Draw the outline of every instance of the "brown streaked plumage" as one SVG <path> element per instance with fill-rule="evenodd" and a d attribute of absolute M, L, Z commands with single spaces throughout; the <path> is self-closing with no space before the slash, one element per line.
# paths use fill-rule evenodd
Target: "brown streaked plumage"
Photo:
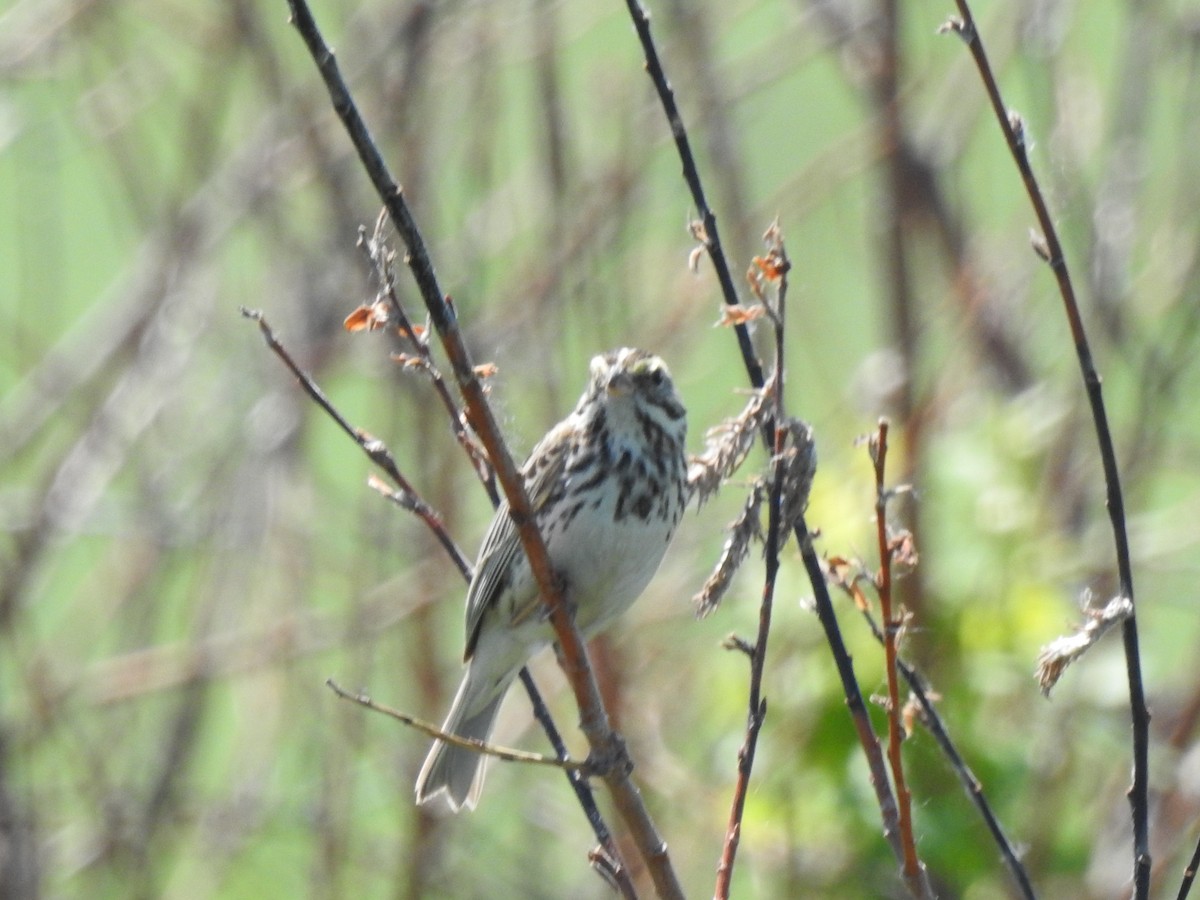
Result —
<path fill-rule="evenodd" d="M 656 571 L 686 505 L 686 413 L 663 361 L 641 350 L 622 348 L 592 359 L 589 384 L 574 411 L 538 442 L 522 470 L 540 529 L 581 631 L 589 637 L 607 626 L 635 601 Z M 445 732 L 486 741 L 509 685 L 534 653 L 553 641 L 553 630 L 542 613 L 537 588 L 506 504 L 500 505 L 484 538 L 467 598 L 465 674 L 443 727 Z M 423 804 L 444 793 L 451 810 L 475 807 L 483 781 L 482 755 L 436 741 L 428 754 L 416 784 L 417 802 Z"/>

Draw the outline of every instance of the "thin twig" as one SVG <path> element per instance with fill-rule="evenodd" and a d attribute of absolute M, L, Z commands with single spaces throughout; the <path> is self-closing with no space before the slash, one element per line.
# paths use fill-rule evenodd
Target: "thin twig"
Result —
<path fill-rule="evenodd" d="M 374 464 L 384 471 L 397 487 L 394 491 L 383 485 L 371 484 L 378 490 L 419 517 L 461 569 L 464 559 L 461 552 L 446 530 L 440 516 L 421 498 L 412 485 L 399 469 L 394 457 L 384 443 L 362 430 L 353 426 L 330 401 L 308 373 L 299 366 L 277 337 L 261 311 L 240 307 L 241 314 L 256 323 L 268 347 L 284 364 L 297 380 L 303 390 L 360 448 Z"/>
<path fill-rule="evenodd" d="M 737 757 L 737 776 L 723 848 L 718 866 L 714 898 L 729 898 L 735 860 L 740 840 L 745 803 L 754 762 L 758 738 L 767 712 L 767 700 L 761 695 L 781 546 L 787 537 L 782 524 L 783 491 L 787 468 L 784 461 L 785 441 L 789 432 L 783 427 L 784 329 L 789 262 L 777 227 L 773 226 L 768 232 L 770 242 L 769 255 L 775 262 L 778 275 L 777 302 L 772 316 L 775 336 L 775 367 L 771 394 L 774 410 L 775 432 L 772 459 L 773 472 L 768 501 L 768 523 L 765 547 L 765 571 L 757 637 L 750 653 L 750 674 L 746 733 Z"/>
<path fill-rule="evenodd" d="M 901 721 L 901 708 L 897 668 L 899 644 L 905 623 L 903 611 L 893 607 L 893 560 L 895 549 L 887 524 L 887 504 L 889 495 L 885 480 L 889 426 L 888 419 L 881 419 L 870 443 L 875 481 L 875 512 L 877 541 L 880 562 L 876 582 L 884 628 L 885 669 L 888 693 L 887 712 L 889 741 L 887 753 L 898 805 L 900 836 L 904 854 L 903 873 L 909 892 L 915 897 L 932 896 L 925 868 L 917 853 L 912 819 L 911 796 L 904 774 L 901 745 L 906 736 Z"/>
<path fill-rule="evenodd" d="M 401 339 L 407 344 L 422 371 L 429 379 L 445 411 L 455 438 L 468 455 L 494 507 L 499 505 L 500 500 L 496 487 L 494 473 L 485 454 L 467 431 L 461 411 L 452 396 L 446 381 L 434 360 L 428 340 L 411 320 L 396 293 L 392 251 L 383 234 L 388 216 L 385 210 L 379 214 L 372 237 L 366 238 L 365 227 L 360 227 L 359 241 L 374 269 L 388 303 L 388 317 L 393 320 Z"/>
<path fill-rule="evenodd" d="M 504 442 L 464 342 L 450 298 L 442 293 L 423 239 L 400 188 L 389 171 L 341 75 L 333 53 L 322 37 L 305 0 L 289 0 L 292 22 L 303 39 L 329 91 L 333 107 L 341 119 L 367 173 L 405 245 L 407 261 L 464 398 L 467 418 L 491 460 L 551 621 L 560 648 L 559 662 L 572 688 L 581 712 L 581 727 L 595 756 L 608 764 L 601 774 L 661 897 L 682 898 L 684 893 L 672 866 L 666 846 L 629 775 L 632 768 L 622 739 L 612 730 L 581 637 L 566 606 L 520 474 Z"/>
<path fill-rule="evenodd" d="M 575 772 L 586 772 L 589 768 L 589 762 L 548 756 L 500 746 L 446 732 L 435 725 L 375 701 L 364 692 L 354 692 L 344 689 L 332 678 L 326 678 L 326 684 L 339 698 L 350 701 L 365 708 L 385 715 L 436 740 L 455 746 L 508 761 L 549 766 Z"/>
<path fill-rule="evenodd" d="M 983 787 L 958 750 L 947 730 L 919 672 L 898 657 L 897 668 L 917 702 L 921 721 L 946 757 L 968 796 L 979 812 L 999 850 L 1024 900 L 1035 900 L 1036 896 L 1029 875 L 992 809 L 983 791 Z M 830 580 L 854 599 L 875 639 L 882 645 L 884 641 L 883 630 L 872 615 L 870 607 L 856 597 L 856 587 L 832 566 L 827 573 Z"/>
<path fill-rule="evenodd" d="M 631 874 L 619 851 L 617 844 L 600 810 L 585 772 L 578 769 L 568 769 L 565 773 L 606 858 L 606 865 L 602 871 L 606 878 L 611 875 L 623 896 L 632 897 L 636 896 Z M 565 760 L 569 758 L 569 751 L 527 666 L 520 670 L 519 677 L 528 695 L 534 716 L 542 728 L 558 759 Z"/>
<path fill-rule="evenodd" d="M 1148 754 L 1150 714 L 1146 704 L 1140 661 L 1140 648 L 1134 604 L 1134 587 L 1119 470 L 1104 402 L 1100 376 L 1095 368 L 1067 263 L 1054 223 L 1029 160 L 1023 122 L 1019 116 L 1005 107 L 967 0 L 955 0 L 961 17 L 950 21 L 944 28 L 959 35 L 969 48 L 1011 154 L 1017 166 L 1042 232 L 1034 247 L 1054 272 L 1062 299 L 1092 415 L 1105 480 L 1107 505 L 1113 536 L 1120 596 L 1128 600 L 1131 614 L 1121 623 L 1132 721 L 1133 778 L 1129 793 L 1133 830 L 1133 878 L 1135 899 L 1145 900 L 1149 893 L 1152 860 L 1148 832 L 1149 804 L 1148 793 L 1149 771 Z"/>
<path fill-rule="evenodd" d="M 417 514 L 432 531 L 465 579 L 469 582 L 471 578 L 472 566 L 468 559 L 446 531 L 440 518 L 418 497 L 410 491 L 402 489 L 393 489 L 372 473 L 368 478 L 368 486 L 375 490 L 387 499 L 406 510 Z"/>
<path fill-rule="evenodd" d="M 737 292 L 732 274 L 721 243 L 715 214 L 708 203 L 690 146 L 689 140 L 671 88 L 663 69 L 651 34 L 649 17 L 639 0 L 625 0 L 642 48 L 648 73 L 657 91 L 670 127 L 683 168 L 683 175 L 697 209 L 700 225 L 692 230 L 704 246 L 715 270 L 725 303 L 730 306 L 738 306 Z M 756 389 L 762 388 L 765 382 L 761 365 L 754 351 L 748 328 L 742 323 L 734 327 L 742 357 L 751 382 Z"/>
<path fill-rule="evenodd" d="M 261 311 L 240 307 L 242 316 L 256 323 L 268 347 L 284 364 L 297 380 L 304 392 L 354 441 L 373 463 L 385 472 L 403 492 L 413 511 L 424 518 L 425 513 L 435 517 L 431 509 L 421 501 L 412 485 L 400 471 L 393 456 L 384 444 L 366 432 L 353 426 L 329 400 L 319 386 L 295 361 L 279 340 Z M 440 519 L 430 525 L 437 534 L 445 535 L 444 529 L 440 529 Z"/>
<path fill-rule="evenodd" d="M 1187 866 L 1177 896 L 1177 900 L 1186 900 L 1189 894 L 1197 873 L 1200 868 L 1200 842 L 1199 840 L 1195 848 Z"/>

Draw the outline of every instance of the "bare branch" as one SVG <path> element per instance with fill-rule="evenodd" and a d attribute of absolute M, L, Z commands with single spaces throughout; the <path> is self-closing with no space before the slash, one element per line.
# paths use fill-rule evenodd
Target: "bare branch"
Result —
<path fill-rule="evenodd" d="M 1128 614 L 1121 621 L 1132 724 L 1133 779 L 1129 794 L 1133 828 L 1133 878 L 1135 899 L 1144 900 L 1149 896 L 1152 859 L 1149 838 L 1149 711 L 1146 703 L 1140 661 L 1140 649 L 1135 611 L 1133 577 L 1119 469 L 1102 393 L 1101 378 L 1096 370 L 1064 253 L 1057 230 L 1029 160 L 1021 117 L 1005 106 L 967 0 L 955 0 L 961 17 L 949 20 L 942 30 L 957 34 L 965 42 L 973 58 L 994 113 L 1019 172 L 1038 221 L 1043 241 L 1037 243 L 1039 255 L 1047 262 L 1056 278 L 1092 415 L 1106 487 L 1106 501 L 1113 537 L 1120 596 L 1129 606 Z"/>
<path fill-rule="evenodd" d="M 344 689 L 332 678 L 328 678 L 325 683 L 338 697 L 387 716 L 436 740 L 458 747 L 507 761 L 549 766 L 570 771 L 585 772 L 589 767 L 587 762 L 548 756 L 501 746 L 443 731 L 435 725 L 375 701 L 364 692 L 354 692 Z"/>

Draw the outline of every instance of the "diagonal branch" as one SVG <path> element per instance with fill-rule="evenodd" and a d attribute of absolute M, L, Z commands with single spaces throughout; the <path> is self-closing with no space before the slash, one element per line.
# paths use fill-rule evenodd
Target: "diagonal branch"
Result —
<path fill-rule="evenodd" d="M 649 17 L 639 0 L 625 0 L 644 53 L 647 71 L 658 93 L 680 157 L 684 179 L 691 193 L 699 218 L 699 227 L 692 229 L 703 245 L 714 267 L 725 303 L 730 306 L 738 306 L 737 293 L 732 274 L 720 240 L 715 214 L 708 203 L 690 146 L 688 135 L 674 98 L 674 93 L 664 72 L 651 34 Z M 765 382 L 761 365 L 756 356 L 748 329 L 743 323 L 734 327 L 740 351 L 752 385 L 760 390 Z"/>
<path fill-rule="evenodd" d="M 952 741 L 920 673 L 901 658 L 897 657 L 896 665 L 917 704 L 921 721 L 943 752 L 971 802 L 977 809 L 997 846 L 1022 898 L 1032 900 L 1036 897 L 1030 878 L 1015 849 L 1003 829 L 983 791 L 982 785 Z M 857 588 L 838 571 L 838 567 L 831 566 L 828 575 L 829 579 L 854 599 L 877 642 L 884 644 L 884 633 L 872 615 L 868 605 L 856 596 Z"/>
<path fill-rule="evenodd" d="M 366 172 L 406 247 L 408 264 L 463 395 L 467 419 L 487 451 L 546 606 L 560 648 L 559 661 L 575 695 L 581 714 L 581 727 L 596 758 L 607 763 L 602 776 L 661 897 L 682 898 L 683 894 L 666 848 L 630 776 L 631 766 L 621 737 L 611 728 L 581 637 L 563 599 L 519 471 L 504 442 L 462 336 L 451 300 L 442 292 L 424 242 L 401 189 L 389 171 L 341 75 L 335 57 L 322 36 L 305 0 L 289 0 L 292 22 L 303 39 L 327 87 L 334 108 L 345 127 Z"/>

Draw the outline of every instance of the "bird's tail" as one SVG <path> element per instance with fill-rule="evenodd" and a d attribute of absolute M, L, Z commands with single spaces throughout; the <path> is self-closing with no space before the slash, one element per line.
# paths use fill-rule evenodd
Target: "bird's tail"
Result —
<path fill-rule="evenodd" d="M 472 750 L 450 745 L 438 739 L 433 745 L 426 758 L 418 776 L 415 790 L 417 804 L 425 804 L 444 792 L 451 810 L 456 812 L 464 806 L 472 810 L 476 806 L 483 783 L 485 755 Z M 506 691 L 501 689 L 480 706 L 478 687 L 469 668 L 458 690 L 442 731 L 462 737 L 486 741 L 491 733 L 498 710 Z"/>

